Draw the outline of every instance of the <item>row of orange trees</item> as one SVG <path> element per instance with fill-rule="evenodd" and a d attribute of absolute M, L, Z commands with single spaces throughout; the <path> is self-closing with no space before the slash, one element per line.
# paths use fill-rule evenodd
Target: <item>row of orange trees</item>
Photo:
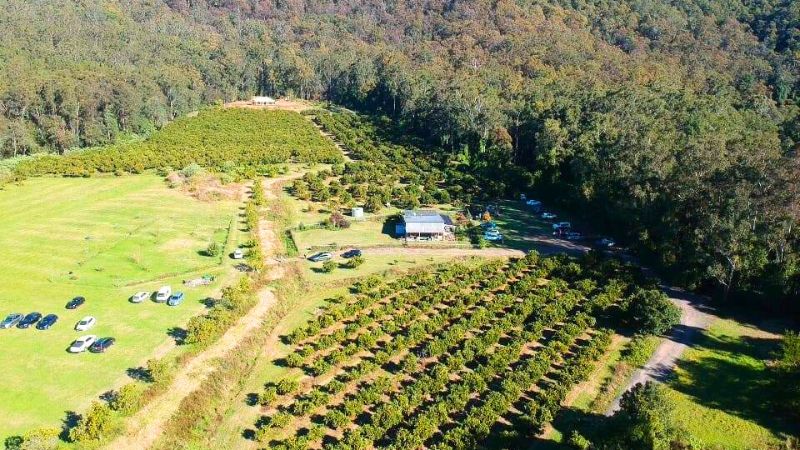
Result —
<path fill-rule="evenodd" d="M 581 277 L 565 258 L 541 259 L 534 253 L 517 260 L 474 264 L 441 266 L 425 274 L 416 273 L 386 284 L 359 286 L 351 296 L 334 299 L 326 310 L 285 338 L 295 349 L 283 362 L 301 369 L 303 384 L 289 381 L 268 385 L 260 397 L 264 414 L 257 424 L 256 438 L 278 448 L 307 448 L 314 445 L 337 450 L 375 447 L 414 448 L 421 446 L 456 448 L 488 438 L 499 417 L 513 411 L 523 435 L 534 433 L 556 413 L 564 394 L 583 378 L 609 343 L 609 332 L 596 326 L 596 320 L 630 288 L 623 282 L 601 278 L 590 280 Z"/>
<path fill-rule="evenodd" d="M 194 163 L 204 167 L 220 169 L 229 165 L 250 167 L 291 162 L 313 162 L 339 163 L 343 160 L 340 152 L 328 139 L 324 138 L 308 120 L 295 112 L 213 108 L 200 111 L 196 116 L 178 119 L 144 140 L 124 143 L 100 148 L 78 151 L 64 155 L 46 155 L 21 161 L 14 169 L 18 176 L 25 177 L 49 174 L 69 176 L 90 176 L 95 173 L 140 173 L 149 169 L 182 168 Z"/>

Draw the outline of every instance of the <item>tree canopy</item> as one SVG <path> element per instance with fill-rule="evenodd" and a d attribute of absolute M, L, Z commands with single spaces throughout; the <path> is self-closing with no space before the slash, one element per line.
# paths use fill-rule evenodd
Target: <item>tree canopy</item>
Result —
<path fill-rule="evenodd" d="M 786 0 L 743 1 L 737 0 L 614 0 L 340 1 L 158 0 L 65 2 L 9 0 L 0 5 L 0 152 L 8 156 L 45 152 L 62 153 L 73 147 L 105 145 L 132 134 L 146 135 L 201 105 L 261 94 L 328 100 L 360 110 L 382 114 L 404 131 L 425 141 L 430 152 L 444 153 L 474 173 L 503 173 L 502 168 L 522 166 L 532 174 L 533 186 L 516 186 L 590 217 L 596 229 L 615 231 L 621 241 L 637 245 L 643 255 L 692 287 L 715 286 L 723 297 L 743 293 L 753 298 L 796 299 L 800 293 L 797 228 L 800 125 L 800 76 L 797 2 Z"/>

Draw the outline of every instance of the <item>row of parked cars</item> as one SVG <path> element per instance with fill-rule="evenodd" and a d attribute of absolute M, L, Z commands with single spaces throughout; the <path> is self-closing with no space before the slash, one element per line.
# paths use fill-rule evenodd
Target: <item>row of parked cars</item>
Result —
<path fill-rule="evenodd" d="M 58 316 L 54 314 L 49 314 L 45 316 L 37 312 L 33 312 L 26 315 L 19 313 L 13 313 L 8 315 L 0 324 L 0 329 L 7 329 L 15 326 L 20 329 L 25 329 L 35 324 L 35 328 L 41 330 L 46 330 L 56 323 Z"/>
<path fill-rule="evenodd" d="M 141 303 L 151 297 L 155 303 L 165 303 L 169 306 L 177 306 L 181 304 L 185 298 L 185 294 L 182 292 L 173 292 L 171 286 L 164 286 L 154 293 L 145 291 L 134 294 L 130 299 L 130 303 Z"/>
<path fill-rule="evenodd" d="M 38 312 L 33 312 L 26 315 L 15 313 L 9 314 L 0 324 L 0 329 L 8 329 L 16 326 L 18 329 L 26 329 L 32 326 L 39 330 L 46 330 L 55 325 L 59 318 L 56 314 L 51 314 L 43 315 Z M 117 341 L 112 337 L 107 337 L 99 338 L 95 335 L 87 335 L 78 338 L 69 346 L 68 351 L 71 353 L 80 353 L 87 350 L 94 353 L 103 353 Z M 87 331 L 97 324 L 97 319 L 92 316 L 85 316 L 75 324 L 75 330 L 81 332 Z M 65 306 L 66 309 L 74 310 L 86 303 L 85 297 L 79 296 L 70 300 Z"/>
<path fill-rule="evenodd" d="M 331 260 L 333 258 L 333 254 L 329 252 L 321 252 L 313 255 L 307 258 L 310 262 L 323 262 Z M 362 256 L 362 251 L 358 249 L 352 249 L 345 252 L 340 255 L 342 258 L 349 259 L 359 256 Z"/>
<path fill-rule="evenodd" d="M 583 234 L 573 228 L 572 223 L 565 221 L 561 221 L 552 223 L 553 235 L 557 237 L 571 241 L 577 241 L 585 239 Z M 539 214 L 541 219 L 551 221 L 557 220 L 557 214 L 544 210 L 542 202 L 535 200 L 526 200 L 526 205 L 533 209 L 535 213 Z M 615 247 L 616 243 L 613 239 L 606 237 L 601 237 L 596 239 L 595 244 L 600 247 L 605 248 L 610 248 Z"/>

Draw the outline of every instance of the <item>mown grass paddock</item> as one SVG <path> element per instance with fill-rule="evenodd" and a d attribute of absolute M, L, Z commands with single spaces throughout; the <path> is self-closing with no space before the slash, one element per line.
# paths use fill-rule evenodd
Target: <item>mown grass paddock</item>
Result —
<path fill-rule="evenodd" d="M 201 253 L 212 239 L 222 244 L 230 237 L 239 238 L 237 201 L 200 202 L 176 190 L 168 189 L 162 179 L 153 175 L 80 179 L 33 178 L 19 186 L 11 184 L 0 191 L 0 246 L 3 256 L 0 260 L 0 314 L 38 312 L 59 314 L 59 322 L 48 331 L 11 329 L 1 330 L 3 379 L 0 395 L 0 438 L 41 426 L 57 426 L 69 411 L 82 411 L 94 397 L 127 378 L 126 369 L 141 365 L 160 345 L 170 342 L 168 332 L 204 309 L 201 301 L 222 285 L 222 279 L 203 289 L 182 289 L 181 280 L 209 273 L 222 277 L 232 271 L 227 257 L 208 258 Z M 136 305 L 127 300 L 136 291 L 154 291 L 164 283 L 186 292 L 187 298 L 181 306 L 173 308 L 149 301 Z M 69 354 L 65 350 L 76 337 L 89 333 L 117 337 L 117 344 L 106 354 Z M 94 315 L 99 323 L 87 333 L 76 332 L 73 328 L 80 317 Z M 77 310 L 65 310 L 64 304 L 75 295 L 85 296 L 88 302 Z"/>
<path fill-rule="evenodd" d="M 677 365 L 675 376 L 667 382 L 676 405 L 675 420 L 707 445 L 716 448 L 735 449 L 768 448 L 779 446 L 785 435 L 797 435 L 800 431 L 800 425 L 792 422 L 774 408 L 779 402 L 780 392 L 772 382 L 773 378 L 767 363 L 778 351 L 779 337 L 756 327 L 728 319 L 718 319 L 694 346 L 686 351 Z"/>

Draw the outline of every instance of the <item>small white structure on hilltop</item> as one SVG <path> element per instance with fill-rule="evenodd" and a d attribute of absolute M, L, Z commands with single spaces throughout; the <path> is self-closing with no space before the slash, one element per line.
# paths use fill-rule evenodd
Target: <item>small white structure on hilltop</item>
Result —
<path fill-rule="evenodd" d="M 276 101 L 274 98 L 267 96 L 255 96 L 250 100 L 251 105 L 258 106 L 272 105 L 276 103 Z"/>

